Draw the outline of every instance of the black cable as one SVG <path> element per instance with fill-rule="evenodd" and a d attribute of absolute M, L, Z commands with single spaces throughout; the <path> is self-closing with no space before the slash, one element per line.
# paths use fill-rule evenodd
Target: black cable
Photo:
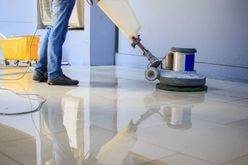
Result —
<path fill-rule="evenodd" d="M 30 111 L 25 111 L 13 113 L 8 113 L 0 112 L 0 115 L 3 116 L 12 116 L 23 115 L 33 113 L 39 111 L 44 103 L 46 102 L 46 98 L 45 100 L 42 96 L 35 94 L 25 94 L 17 93 L 12 90 L 4 88 L 0 88 L 0 90 L 4 90 L 9 91 L 17 95 L 22 96 L 35 96 L 39 98 L 40 99 L 34 99 L 37 100 L 41 99 L 41 101 L 40 101 L 38 106 L 36 108 L 32 109 L 32 106 Z M 29 97 L 29 99 L 31 103 L 31 99 Z M 34 100 L 33 98 L 32 100 Z"/>
<path fill-rule="evenodd" d="M 46 102 L 46 98 L 45 100 L 42 96 L 35 94 L 23 94 L 17 93 L 10 89 L 2 88 L 0 88 L 0 90 L 4 90 L 9 91 L 16 94 L 16 95 L 23 96 L 28 96 L 29 101 L 30 101 L 31 108 L 30 109 L 32 110 L 27 111 L 12 113 L 8 113 L 0 112 L 0 115 L 3 116 L 10 116 L 23 115 L 33 113 L 39 111 L 44 103 Z M 35 109 L 32 109 L 32 105 L 31 100 L 29 97 L 30 96 L 35 96 L 41 99 L 42 100 L 39 104 Z M 33 46 L 34 39 L 38 30 L 38 28 L 37 26 L 32 36 L 29 49 L 30 53 L 29 51 L 29 62 L 31 62 L 32 44 Z M 30 68 L 30 66 L 28 66 L 24 73 L 20 76 L 19 77 L 10 79 L 6 78 L 0 78 L 0 80 L 16 80 L 14 81 L 22 79 L 28 72 Z M 15 73 L 15 75 L 19 74 L 21 73 Z M 1 75 L 0 76 L 5 76 L 5 74 Z"/>
<path fill-rule="evenodd" d="M 86 0 L 86 1 L 91 7 L 94 3 L 93 2 L 93 0 Z"/>

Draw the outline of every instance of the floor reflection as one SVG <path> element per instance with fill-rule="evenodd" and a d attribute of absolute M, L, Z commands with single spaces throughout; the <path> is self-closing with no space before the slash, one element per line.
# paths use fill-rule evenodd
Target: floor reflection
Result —
<path fill-rule="evenodd" d="M 54 96 L 48 100 L 47 105 L 41 112 L 42 151 L 42 164 L 99 164 L 136 164 L 135 162 L 145 161 L 149 162 L 153 160 L 138 152 L 133 151 L 133 148 L 139 148 L 139 144 L 136 132 L 141 124 L 152 116 L 157 115 L 172 129 L 186 130 L 191 128 L 192 124 L 191 119 L 191 110 L 194 105 L 202 103 L 204 100 L 205 93 L 199 94 L 197 98 L 193 100 L 185 102 L 186 95 L 182 94 L 180 97 L 168 95 L 169 97 L 161 97 L 161 92 L 156 91 L 143 97 L 144 113 L 138 117 L 132 118 L 123 129 L 118 129 L 118 99 L 118 83 L 114 73 L 109 73 L 113 79 L 103 84 L 100 82 L 101 78 L 95 72 L 91 77 L 89 86 L 95 87 L 89 90 L 85 88 L 70 90 L 59 91 L 59 95 Z M 104 91 L 106 86 L 110 89 L 107 98 Z M 174 97 L 178 98 L 176 103 L 169 103 L 174 100 Z M 99 90 L 96 88 L 104 88 Z"/>
<path fill-rule="evenodd" d="M 77 89 L 73 90 L 65 89 L 58 91 L 55 96 L 53 93 L 46 92 L 47 97 L 48 95 L 47 103 L 41 112 L 40 122 L 41 124 L 40 131 L 41 129 L 41 158 L 42 164 L 61 165 L 75 164 L 79 165 L 84 164 L 97 164 L 96 157 L 101 147 L 111 139 L 117 131 L 116 124 L 116 112 L 106 113 L 105 118 L 107 122 L 105 125 L 110 125 L 113 130 L 109 131 L 97 126 L 99 121 L 93 114 L 98 112 L 95 111 L 97 107 L 96 100 L 101 99 L 104 103 L 104 97 L 102 98 L 94 92 L 92 92 L 86 88 L 82 89 Z M 99 82 L 99 78 L 98 74 L 91 72 L 89 87 L 93 86 L 97 88 L 106 86 L 110 87 L 116 86 L 116 78 L 114 78 L 112 82 L 104 83 Z M 114 100 L 106 103 L 111 107 L 116 110 L 116 101 Z M 114 75 L 114 72 L 109 74 Z"/>
<path fill-rule="evenodd" d="M 33 93 L 37 93 L 47 99 L 40 112 L 31 115 L 8 117 L 0 116 L 0 164 L 16 164 L 59 165 L 109 165 L 170 164 L 190 164 L 205 165 L 223 163 L 237 159 L 248 154 L 247 145 L 247 132 L 243 131 L 244 123 L 241 128 L 238 123 L 248 117 L 247 108 L 231 104 L 222 100 L 225 96 L 214 95 L 212 91 L 208 93 L 188 93 L 166 92 L 154 89 L 154 85 L 139 78 L 140 73 L 132 70 L 120 70 L 106 67 L 98 69 L 92 68 L 82 73 L 73 72 L 74 76 L 83 77 L 79 87 L 52 87 L 45 84 L 33 83 L 29 89 Z M 24 108 L 23 103 L 15 102 L 19 105 L 12 105 L 13 100 L 1 99 L 5 106 L 15 108 L 19 106 Z M 6 81 L 3 86 L 9 86 Z M 230 127 L 228 121 L 231 121 Z"/>
<path fill-rule="evenodd" d="M 47 100 L 47 104 L 41 112 L 41 129 L 40 127 L 41 137 L 41 156 L 42 164 L 52 164 L 50 165 L 58 164 L 65 165 L 72 164 L 76 164 L 76 159 L 74 154 L 80 153 L 81 155 L 82 150 L 81 146 L 83 142 L 81 141 L 82 136 L 80 132 L 81 131 L 77 132 L 78 125 L 82 125 L 82 121 L 79 116 L 80 110 L 80 104 L 81 100 L 67 98 L 66 101 L 62 100 L 60 96 Z M 70 111 L 68 114 L 68 110 Z"/>
<path fill-rule="evenodd" d="M 192 128 L 191 115 L 192 108 L 196 105 L 203 103 L 205 99 L 205 92 L 198 93 L 196 98 L 187 100 L 188 95 L 182 92 L 179 96 L 178 93 L 172 93 L 167 97 L 159 97 L 161 96 L 159 92 L 157 91 L 145 97 L 144 102 L 147 112 L 141 116 L 141 117 L 138 122 L 138 123 L 156 113 L 157 114 L 166 122 L 167 126 L 173 129 L 176 129 L 185 130 Z M 175 101 L 176 96 L 176 102 L 172 102 Z M 151 105 L 155 105 L 156 106 L 151 106 Z"/>

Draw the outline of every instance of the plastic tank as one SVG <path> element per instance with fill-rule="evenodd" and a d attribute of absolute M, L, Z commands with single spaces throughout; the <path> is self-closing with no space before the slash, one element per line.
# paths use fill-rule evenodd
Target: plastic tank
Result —
<path fill-rule="evenodd" d="M 132 37 L 137 37 L 137 35 L 140 29 L 140 25 L 135 14 L 130 5 L 128 0 L 100 0 L 98 3 L 98 5 L 105 13 L 114 23 L 125 35 L 125 36 L 131 40 L 132 40 Z"/>

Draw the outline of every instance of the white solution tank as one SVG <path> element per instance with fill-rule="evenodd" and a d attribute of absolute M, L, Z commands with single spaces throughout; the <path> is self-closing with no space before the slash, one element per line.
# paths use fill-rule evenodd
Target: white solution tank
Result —
<path fill-rule="evenodd" d="M 141 27 L 139 22 L 133 10 L 130 5 L 128 0 L 100 0 L 98 3 L 98 5 L 104 12 L 114 23 L 124 34 L 131 42 L 133 37 L 137 37 L 137 35 Z"/>

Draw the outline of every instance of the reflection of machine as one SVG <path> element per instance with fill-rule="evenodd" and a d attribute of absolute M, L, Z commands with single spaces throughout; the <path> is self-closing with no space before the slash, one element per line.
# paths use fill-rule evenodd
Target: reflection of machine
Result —
<path fill-rule="evenodd" d="M 116 164 L 120 164 L 127 156 L 130 151 L 136 143 L 137 139 L 135 132 L 137 131 L 133 131 L 131 127 L 126 127 L 128 128 L 125 128 L 121 131 L 112 139 L 109 142 L 102 146 L 100 150 L 96 156 L 95 161 L 96 159 L 97 164 L 107 165 Z"/>
<path fill-rule="evenodd" d="M 179 95 L 175 94 L 175 98 L 172 92 L 166 97 L 161 98 L 159 94 L 155 91 L 154 93 L 150 95 L 145 97 L 144 101 L 147 111 L 145 114 L 141 115 L 141 117 L 136 123 L 136 125 L 147 119 L 151 116 L 155 114 L 159 114 L 161 117 L 167 124 L 170 128 L 184 130 L 190 129 L 192 125 L 191 120 L 191 110 L 193 106 L 199 104 L 203 102 L 205 97 L 205 93 L 200 93 L 199 97 L 197 97 L 192 100 L 185 99 L 187 98 L 187 94 L 182 93 L 184 94 Z M 174 101 L 176 96 L 176 101 Z M 155 106 L 150 106 L 152 105 L 157 105 Z"/>
<path fill-rule="evenodd" d="M 145 74 L 146 78 L 151 81 L 159 80 L 161 82 L 157 86 L 159 89 L 177 91 L 203 91 L 207 89 L 205 85 L 206 81 L 206 77 L 203 76 L 196 73 L 194 70 L 195 55 L 196 51 L 195 49 L 191 49 L 173 48 L 170 54 L 164 58 L 163 64 L 161 67 L 161 61 L 152 54 L 141 42 L 140 35 L 139 37 L 138 33 L 140 29 L 140 25 L 132 9 L 129 4 L 128 0 L 98 0 L 98 5 L 104 12 L 126 36 L 132 43 L 133 48 L 137 46 L 142 50 L 143 54 L 149 61 L 149 66 Z M 156 68 L 160 67 L 160 69 Z M 164 68 L 163 66 L 166 65 Z"/>
<path fill-rule="evenodd" d="M 193 106 L 199 104 L 203 102 L 205 97 L 205 93 L 200 93 L 199 97 L 197 97 L 192 100 L 187 100 L 187 94 L 182 94 L 181 96 L 171 93 L 166 97 L 161 98 L 161 93 L 155 92 L 149 95 L 144 98 L 145 107 L 147 111 L 141 115 L 139 119 L 134 122 L 134 120 L 131 120 L 128 125 L 113 138 L 108 142 L 104 145 L 101 148 L 94 158 L 92 157 L 86 161 L 86 164 L 98 164 L 113 164 L 113 163 L 117 164 L 123 161 L 127 156 L 132 149 L 136 144 L 138 140 L 136 133 L 139 127 L 143 122 L 147 120 L 152 116 L 158 114 L 162 119 L 170 128 L 180 130 L 187 130 L 192 127 L 191 118 L 191 110 Z M 175 97 L 177 97 L 177 101 L 173 102 Z"/>

